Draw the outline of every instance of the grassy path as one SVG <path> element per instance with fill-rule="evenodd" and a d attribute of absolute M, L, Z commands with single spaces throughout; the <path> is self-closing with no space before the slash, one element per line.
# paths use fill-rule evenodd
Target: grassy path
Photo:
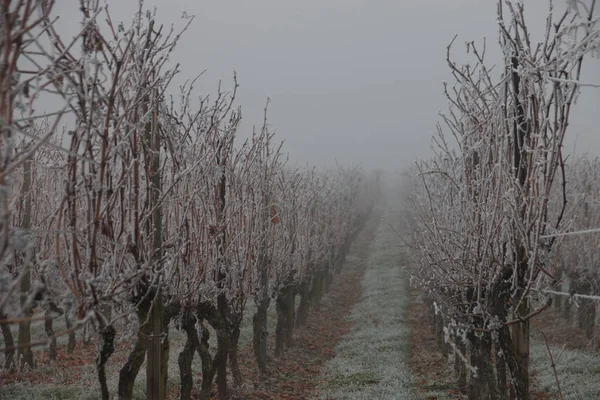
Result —
<path fill-rule="evenodd" d="M 405 291 L 407 275 L 401 268 L 402 253 L 397 236 L 386 223 L 382 222 L 377 232 L 375 240 L 368 251 L 367 267 L 362 284 L 362 295 L 360 301 L 353 309 L 350 317 L 353 327 L 351 331 L 335 349 L 337 356 L 329 361 L 320 390 L 319 399 L 404 399 L 409 400 L 415 398 L 413 391 L 414 386 L 408 363 L 409 332 L 406 319 L 406 309 L 408 298 Z"/>

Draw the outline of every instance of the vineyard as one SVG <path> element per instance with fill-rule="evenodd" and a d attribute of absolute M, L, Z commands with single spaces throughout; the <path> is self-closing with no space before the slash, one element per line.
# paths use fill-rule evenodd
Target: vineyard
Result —
<path fill-rule="evenodd" d="M 142 2 L 129 23 L 116 22 L 108 7 L 95 0 L 80 0 L 81 30 L 72 38 L 60 34 L 53 0 L 5 0 L 0 7 L 0 329 L 0 398 L 15 399 L 329 399 L 600 399 L 600 331 L 598 253 L 600 242 L 600 159 L 568 153 L 564 145 L 581 90 L 597 90 L 598 85 L 581 81 L 586 60 L 600 55 L 600 22 L 595 1 L 571 1 L 559 13 L 551 2 L 542 41 L 532 41 L 523 2 L 497 1 L 498 40 L 503 66 L 486 62 L 487 43 L 466 42 L 466 60 L 454 61 L 455 39 L 449 43 L 445 60 L 454 80 L 443 85 L 449 106 L 441 115 L 430 158 L 419 160 L 399 175 L 352 165 L 321 168 L 289 162 L 284 145 L 269 123 L 269 99 L 265 103 L 262 125 L 242 133 L 237 74 L 210 95 L 197 95 L 198 75 L 170 94 L 180 67 L 171 57 L 194 18 L 185 14 L 179 28 L 162 26 Z"/>

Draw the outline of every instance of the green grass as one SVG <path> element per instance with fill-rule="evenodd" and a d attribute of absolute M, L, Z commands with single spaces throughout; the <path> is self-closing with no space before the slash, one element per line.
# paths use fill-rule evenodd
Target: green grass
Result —
<path fill-rule="evenodd" d="M 362 299 L 353 309 L 350 318 L 354 325 L 352 330 L 336 348 L 337 356 L 328 362 L 326 381 L 320 388 L 320 399 L 414 399 L 414 385 L 407 362 L 409 335 L 405 314 L 408 298 L 404 291 L 406 274 L 401 268 L 402 252 L 398 245 L 398 238 L 388 225 L 382 222 L 369 252 L 368 265 L 362 285 Z"/>

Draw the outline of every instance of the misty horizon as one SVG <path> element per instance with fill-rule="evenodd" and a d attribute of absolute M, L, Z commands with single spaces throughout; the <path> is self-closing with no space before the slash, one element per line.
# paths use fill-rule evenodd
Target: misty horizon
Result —
<path fill-rule="evenodd" d="M 488 64 L 501 67 L 502 59 L 498 42 L 496 2 L 474 0 L 453 1 L 431 0 L 415 2 L 309 1 L 296 4 L 283 4 L 273 0 L 220 2 L 215 0 L 196 2 L 190 0 L 164 1 L 144 1 L 144 9 L 155 7 L 157 23 L 164 24 L 165 31 L 173 25 L 175 31 L 181 29 L 192 14 L 195 18 L 179 41 L 170 59 L 171 68 L 179 62 L 180 71 L 165 94 L 177 96 L 177 88 L 202 73 L 195 86 L 195 95 L 215 94 L 220 80 L 223 88 L 232 89 L 234 70 L 238 79 L 237 104 L 242 106 L 242 119 L 239 129 L 239 138 L 250 137 L 254 125 L 260 130 L 266 101 L 269 97 L 268 124 L 277 132 L 276 141 L 284 140 L 283 152 L 290 155 L 290 164 L 308 164 L 323 167 L 360 164 L 369 169 L 400 170 L 410 165 L 417 159 L 432 156 L 430 145 L 441 119 L 439 114 L 449 107 L 443 91 L 443 82 L 454 82 L 446 61 L 446 49 L 456 34 L 452 52 L 453 61 L 460 63 L 467 59 L 465 41 L 475 41 L 480 47 L 486 38 Z M 575 108 L 565 143 L 568 152 L 600 154 L 600 114 L 596 112 L 600 97 L 600 91 L 584 86 Z M 70 37 L 78 31 L 81 22 L 75 0 L 57 3 L 57 11 L 62 17 L 58 28 Z M 531 25 L 532 39 L 541 38 L 548 9 L 547 0 L 535 0 L 526 3 L 525 12 Z M 127 27 L 138 6 L 138 1 L 107 2 L 115 24 L 121 21 Z M 600 63 L 597 58 L 585 60 L 582 82 L 600 84 Z"/>

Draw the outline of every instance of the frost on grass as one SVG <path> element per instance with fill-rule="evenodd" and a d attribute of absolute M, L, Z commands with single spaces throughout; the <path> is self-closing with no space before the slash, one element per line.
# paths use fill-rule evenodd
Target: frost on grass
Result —
<path fill-rule="evenodd" d="M 402 252 L 398 245 L 398 240 L 394 233 L 386 224 L 382 224 L 370 251 L 367 268 L 362 285 L 363 294 L 360 301 L 354 308 L 350 317 L 354 325 L 352 330 L 336 348 L 337 356 L 328 362 L 324 384 L 320 388 L 320 399 L 414 399 L 413 382 L 410 374 L 407 356 L 408 352 L 409 334 L 405 313 L 408 300 L 404 291 L 406 275 L 400 267 Z"/>
<path fill-rule="evenodd" d="M 51 382 L 38 381 L 34 383 L 26 381 L 0 387 L 0 399 L 23 400 L 36 400 L 40 399 L 57 400 L 96 400 L 100 398 L 100 392 L 95 365 L 87 364 L 73 367 L 61 366 L 45 366 L 36 370 L 40 376 L 52 377 Z M 184 335 L 176 331 L 170 333 L 171 339 L 171 351 L 169 357 L 168 370 L 169 378 L 167 386 L 168 391 L 179 385 L 180 381 L 177 360 L 177 356 L 184 344 Z M 122 363 L 110 358 L 106 366 L 108 385 L 111 391 L 111 399 L 117 399 L 119 373 Z M 146 367 L 144 362 L 135 381 L 132 400 L 146 400 Z M 195 372 L 201 371 L 201 365 L 199 359 L 195 357 L 193 367 Z M 77 379 L 74 381 L 72 368 L 76 368 Z"/>
<path fill-rule="evenodd" d="M 564 400 L 583 400 L 600 398 L 600 363 L 600 358 L 597 354 L 579 350 L 571 350 L 551 345 L 550 347 L 556 364 L 556 368 Z M 531 345 L 532 369 L 536 370 L 540 391 L 557 392 L 557 387 L 554 372 L 551 366 L 546 346 L 542 338 L 535 338 Z"/>
<path fill-rule="evenodd" d="M 0 386 L 0 399 L 23 400 L 36 400 L 40 399 L 59 400 L 97 400 L 100 396 L 100 390 L 97 378 L 97 373 L 94 364 L 76 366 L 78 377 L 77 381 L 73 383 L 72 371 L 66 371 L 67 367 L 51 367 L 47 366 L 36 370 L 41 376 L 52 376 L 54 382 L 40 383 L 23 382 Z M 180 385 L 180 379 L 178 363 L 178 356 L 185 343 L 185 334 L 177 330 L 171 325 L 169 331 L 170 346 L 168 370 L 169 377 L 168 384 L 169 390 Z M 251 344 L 252 338 L 252 317 L 255 311 L 254 302 L 250 298 L 246 305 L 239 343 L 240 348 Z M 111 398 L 116 399 L 119 375 L 119 370 L 123 365 L 123 361 L 117 361 L 114 354 L 106 364 L 108 385 L 111 390 Z M 140 369 L 134 385 L 133 400 L 146 400 L 146 367 L 144 363 Z M 32 327 L 32 340 L 43 340 L 46 336 L 42 322 L 33 322 Z M 276 323 L 276 311 L 273 302 L 268 310 L 268 325 L 269 331 L 274 331 Z M 192 368 L 195 376 L 200 376 L 202 369 L 200 358 L 195 356 L 193 361 Z M 64 318 L 57 318 L 53 324 L 57 332 L 66 329 Z M 211 332 L 210 341 L 210 348 L 213 355 L 216 350 L 216 332 L 209 327 Z M 58 338 L 59 348 L 66 347 L 68 339 L 66 335 Z M 18 325 L 12 326 L 14 338 L 18 333 Z M 128 351 L 121 355 L 123 359 L 129 355 Z M 0 334 L 0 345 L 4 344 Z M 194 384 L 196 388 L 199 384 L 196 380 Z M 0 355 L 0 361 L 4 356 Z"/>

